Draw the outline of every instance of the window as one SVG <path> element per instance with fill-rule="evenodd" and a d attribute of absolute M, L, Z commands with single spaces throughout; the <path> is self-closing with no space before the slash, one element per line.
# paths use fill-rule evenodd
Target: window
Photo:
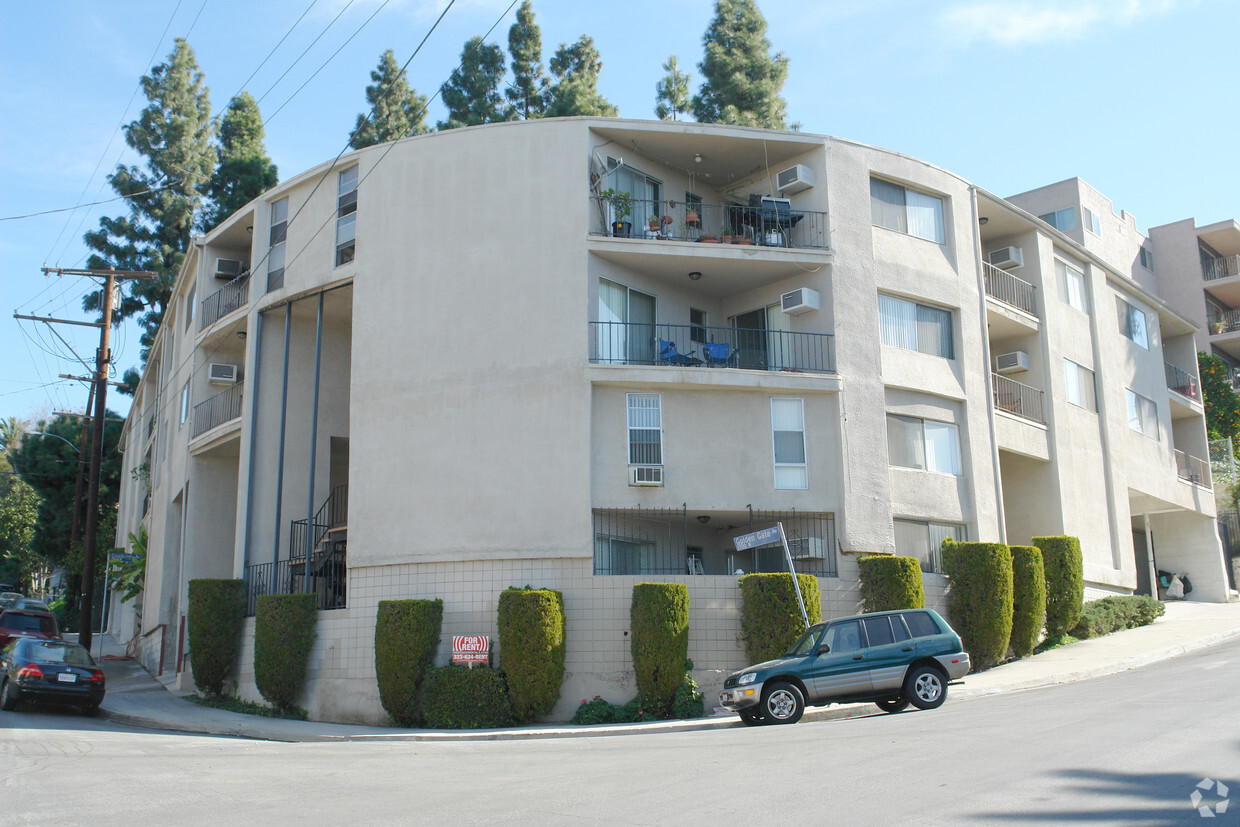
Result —
<path fill-rule="evenodd" d="M 187 420 L 189 411 L 190 389 L 188 381 L 183 388 L 181 396 L 179 423 L 184 424 Z"/>
<path fill-rule="evenodd" d="M 1074 405 L 1093 411 L 1097 411 L 1096 398 L 1096 392 L 1093 371 L 1086 368 L 1070 360 L 1064 359 L 1066 395 L 1067 401 Z"/>
<path fill-rule="evenodd" d="M 339 173 L 335 266 L 339 266 L 354 260 L 355 252 L 356 217 L 357 203 L 358 167 L 356 166 Z"/>
<path fill-rule="evenodd" d="M 878 616 L 880 617 L 865 618 L 863 622 L 869 647 L 889 645 L 896 642 L 889 616 Z"/>
<path fill-rule="evenodd" d="M 962 474 L 957 428 L 954 424 L 892 414 L 887 414 L 887 423 L 889 463 L 894 466 L 958 475 Z"/>
<path fill-rule="evenodd" d="M 1055 259 L 1055 265 L 1060 298 L 1081 313 L 1089 314 L 1088 295 L 1085 276 L 1083 272 L 1061 260 Z"/>
<path fill-rule="evenodd" d="M 286 240 L 288 220 L 288 198 L 286 197 L 271 204 L 270 219 L 269 249 L 267 259 L 267 290 L 272 291 L 282 288 L 285 265 Z"/>
<path fill-rule="evenodd" d="M 773 439 L 774 471 L 774 488 L 786 490 L 803 490 L 808 488 L 803 400 L 799 398 L 771 398 L 771 416 Z"/>
<path fill-rule="evenodd" d="M 904 612 L 902 616 L 909 628 L 913 637 L 926 637 L 941 634 L 941 630 L 929 614 L 922 612 Z"/>
<path fill-rule="evenodd" d="M 1101 233 L 1100 222 L 1099 216 L 1087 208 L 1082 207 L 1082 212 L 1084 227 L 1094 235 L 1100 237 Z"/>
<path fill-rule="evenodd" d="M 1117 295 L 1119 318 L 1119 329 L 1122 335 L 1129 339 L 1139 346 L 1148 350 L 1148 339 L 1146 314 L 1141 310 Z"/>
<path fill-rule="evenodd" d="M 952 319 L 950 311 L 923 305 L 889 296 L 879 295 L 880 335 L 883 344 L 950 359 L 954 357 Z"/>
<path fill-rule="evenodd" d="M 1154 266 L 1152 254 L 1145 246 L 1139 247 L 1139 254 L 1138 258 L 1140 265 L 1151 272 L 1154 272 Z"/>
<path fill-rule="evenodd" d="M 1075 212 L 1074 207 L 1069 207 L 1038 216 L 1039 218 L 1062 232 L 1067 232 L 1076 229 Z"/>
<path fill-rule="evenodd" d="M 608 158 L 608 167 L 613 169 L 609 178 L 610 187 L 620 193 L 627 193 L 632 200 L 630 216 L 623 219 L 612 218 L 632 224 L 623 232 L 630 233 L 634 227 L 644 232 L 651 217 L 661 216 L 662 198 L 662 186 L 661 182 L 630 166 L 623 164 L 619 159 Z"/>
<path fill-rule="evenodd" d="M 658 558 L 656 545 L 646 540 L 631 538 L 595 535 L 595 573 L 617 575 L 651 573 L 658 571 L 656 563 Z"/>
<path fill-rule="evenodd" d="M 945 243 L 943 199 L 876 178 L 870 178 L 872 220 L 874 225 L 901 232 L 941 244 Z"/>
<path fill-rule="evenodd" d="M 1126 395 L 1128 418 L 1130 429 L 1156 440 L 1160 439 L 1156 403 L 1126 388 Z"/>
<path fill-rule="evenodd" d="M 898 519 L 893 520 L 896 551 L 896 555 L 916 557 L 921 563 L 921 569 L 926 572 L 942 572 L 941 547 L 944 539 L 949 538 L 961 542 L 967 539 L 966 527 L 960 524 L 940 522 Z M 906 616 L 909 621 L 914 636 L 920 636 L 914 622 Z M 937 628 L 932 634 L 938 634 Z"/>
<path fill-rule="evenodd" d="M 689 312 L 690 328 L 690 341 L 698 343 L 707 343 L 707 338 L 708 314 L 704 311 L 694 308 L 690 308 Z"/>
<path fill-rule="evenodd" d="M 191 287 L 185 300 L 184 311 L 185 321 L 184 326 L 186 330 L 190 329 L 193 320 L 196 291 L 196 287 Z"/>
<path fill-rule="evenodd" d="M 662 465 L 661 422 L 661 399 L 659 394 L 629 393 L 627 397 L 628 449 L 628 462 L 632 465 Z"/>
<path fill-rule="evenodd" d="M 829 646 L 829 652 L 837 654 L 858 651 L 862 649 L 860 630 L 860 625 L 858 621 L 849 621 L 831 625 L 823 638 L 823 643 Z"/>
<path fill-rule="evenodd" d="M 654 344 L 655 298 L 606 279 L 599 279 L 599 294 L 597 358 L 599 362 L 625 364 L 654 364 L 655 356 Z"/>

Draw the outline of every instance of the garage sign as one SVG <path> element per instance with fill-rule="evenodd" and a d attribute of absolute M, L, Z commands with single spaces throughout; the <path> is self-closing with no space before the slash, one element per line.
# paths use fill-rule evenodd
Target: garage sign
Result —
<path fill-rule="evenodd" d="M 466 665 L 471 668 L 476 664 L 487 664 L 489 660 L 489 637 L 480 635 L 453 636 L 453 649 L 452 662 Z"/>

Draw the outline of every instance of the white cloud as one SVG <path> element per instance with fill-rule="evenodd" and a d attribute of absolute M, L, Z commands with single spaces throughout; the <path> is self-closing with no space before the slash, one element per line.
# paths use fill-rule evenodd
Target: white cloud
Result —
<path fill-rule="evenodd" d="M 1004 45 L 1015 45 L 1082 38 L 1098 28 L 1128 26 L 1142 19 L 1170 12 L 1187 4 L 1181 0 L 1089 0 L 1038 2 L 1021 1 L 1017 2 L 968 2 L 952 4 L 938 15 L 938 24 L 949 36 L 965 45 L 977 41 L 990 41 Z"/>

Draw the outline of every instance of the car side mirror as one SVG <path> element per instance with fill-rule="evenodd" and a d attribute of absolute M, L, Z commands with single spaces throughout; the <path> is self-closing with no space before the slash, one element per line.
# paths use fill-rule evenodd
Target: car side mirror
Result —
<path fill-rule="evenodd" d="M 818 647 L 816 654 L 824 654 L 830 652 L 830 645 L 825 643 Z"/>

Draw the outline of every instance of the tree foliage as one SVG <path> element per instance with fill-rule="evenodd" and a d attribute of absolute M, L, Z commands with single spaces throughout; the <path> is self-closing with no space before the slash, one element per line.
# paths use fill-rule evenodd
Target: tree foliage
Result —
<path fill-rule="evenodd" d="M 518 9 L 516 22 L 509 28 L 508 41 L 514 79 L 512 85 L 506 90 L 505 95 L 519 117 L 523 119 L 541 118 L 547 105 L 549 81 L 544 74 L 542 60 L 541 32 L 534 20 L 531 0 L 525 0 Z"/>
<path fill-rule="evenodd" d="M 257 104 L 248 92 L 242 91 L 229 104 L 220 124 L 218 153 L 219 163 L 207 187 L 210 205 L 203 215 L 202 226 L 209 231 L 226 218 L 278 183 L 278 169 L 266 152 L 263 141 L 264 131 L 261 114 Z"/>
<path fill-rule="evenodd" d="M 350 138 L 350 145 L 357 149 L 399 139 L 408 135 L 424 134 L 429 130 L 424 118 L 428 98 L 409 86 L 407 75 L 398 65 L 393 50 L 389 49 L 383 53 L 376 69 L 369 73 L 373 83 L 366 87 L 366 100 L 370 107 L 369 112 L 358 115 L 353 133 Z"/>
<path fill-rule="evenodd" d="M 34 488 L 19 478 L 6 474 L 0 478 L 0 556 L 6 564 L 4 568 L 6 580 L 28 581 L 40 562 L 32 547 L 39 512 L 40 498 Z"/>
<path fill-rule="evenodd" d="M 770 43 L 766 36 L 766 22 L 754 0 L 717 0 L 715 14 L 704 36 L 705 57 L 698 67 L 703 77 L 703 83 L 691 106 L 698 122 L 782 129 L 786 127 L 785 102 L 780 93 L 787 76 L 788 60 L 782 53 L 770 54 Z"/>
<path fill-rule="evenodd" d="M 442 130 L 510 120 L 514 117 L 514 109 L 506 104 L 499 90 L 505 71 L 503 50 L 496 44 L 484 44 L 481 37 L 473 37 L 463 47 L 460 66 L 454 70 L 442 91 L 442 100 L 448 111 L 448 120 L 438 122 L 438 128 Z"/>
<path fill-rule="evenodd" d="M 678 115 L 685 114 L 691 110 L 691 100 L 689 90 L 691 78 L 689 74 L 679 71 L 677 55 L 671 55 L 662 67 L 666 73 L 656 86 L 656 100 L 655 115 L 662 120 L 678 120 Z"/>
<path fill-rule="evenodd" d="M 1203 352 L 1198 354 L 1199 373 L 1208 434 L 1211 440 L 1240 436 L 1240 398 L 1233 389 L 1229 368 L 1225 362 L 1217 356 Z"/>
<path fill-rule="evenodd" d="M 561 44 L 550 62 L 550 70 L 555 82 L 549 91 L 550 99 L 544 117 L 593 116 L 615 117 L 618 113 L 617 108 L 602 97 L 596 88 L 603 63 L 591 37 L 583 34 L 573 45 Z"/>

